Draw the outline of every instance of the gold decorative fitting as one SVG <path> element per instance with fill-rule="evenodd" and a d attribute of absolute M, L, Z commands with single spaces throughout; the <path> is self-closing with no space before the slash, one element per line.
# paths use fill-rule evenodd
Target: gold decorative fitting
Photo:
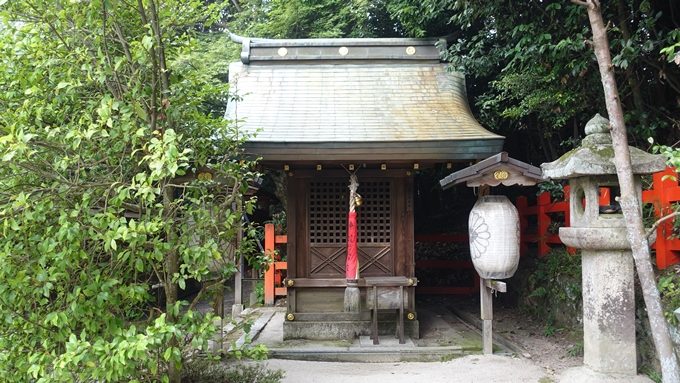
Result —
<path fill-rule="evenodd" d="M 446 164 L 446 168 L 449 169 L 453 168 L 452 167 L 452 163 L 451 162 L 447 162 Z"/>
<path fill-rule="evenodd" d="M 499 180 L 505 180 L 509 178 L 509 174 L 508 171 L 504 170 L 498 170 L 493 173 L 494 179 Z"/>
<path fill-rule="evenodd" d="M 407 282 L 408 284 L 408 286 L 413 286 L 415 284 L 415 280 L 412 278 L 408 278 Z"/>
<path fill-rule="evenodd" d="M 283 168 L 284 168 L 284 171 L 288 172 L 290 170 L 290 166 L 286 164 Z"/>
<path fill-rule="evenodd" d="M 406 175 L 409 176 L 411 175 L 411 171 L 406 171 Z"/>
<path fill-rule="evenodd" d="M 283 47 L 280 47 L 277 52 L 279 56 L 283 57 L 287 55 L 288 51 L 287 48 Z"/>
<path fill-rule="evenodd" d="M 295 283 L 296 282 L 292 279 L 289 279 L 286 281 L 286 285 L 289 287 L 293 287 Z"/>
<path fill-rule="evenodd" d="M 407 315 L 407 319 L 410 320 L 414 320 L 416 316 L 415 317 L 415 313 L 409 312 Z"/>
<path fill-rule="evenodd" d="M 344 47 L 340 47 L 338 51 L 341 56 L 345 56 L 349 53 L 348 48 L 343 46 Z"/>
<path fill-rule="evenodd" d="M 362 205 L 363 201 L 363 199 L 360 194 L 356 193 L 355 194 L 354 201 L 356 206 L 358 207 Z"/>
<path fill-rule="evenodd" d="M 387 165 L 383 163 L 383 164 L 380 165 L 380 169 L 384 171 L 385 170 L 387 170 Z"/>
<path fill-rule="evenodd" d="M 416 170 L 420 169 L 419 168 L 419 163 L 414 163 L 413 165 L 413 169 Z"/>
<path fill-rule="evenodd" d="M 317 164 L 316 166 L 316 170 L 319 171 L 323 170 L 322 169 L 322 165 L 321 164 Z"/>
<path fill-rule="evenodd" d="M 286 319 L 289 321 L 294 321 L 295 319 L 295 315 L 293 313 L 289 313 L 286 315 Z"/>
<path fill-rule="evenodd" d="M 416 52 L 416 48 L 412 46 L 408 46 L 405 51 L 406 51 L 406 54 L 410 56 L 415 54 Z"/>
<path fill-rule="evenodd" d="M 354 171 L 355 170 L 355 166 L 354 164 L 350 164 L 349 163 L 348 168 L 350 171 Z"/>

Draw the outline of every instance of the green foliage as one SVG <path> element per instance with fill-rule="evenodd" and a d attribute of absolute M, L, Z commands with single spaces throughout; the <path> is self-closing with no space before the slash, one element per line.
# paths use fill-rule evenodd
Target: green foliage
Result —
<path fill-rule="evenodd" d="M 653 145 L 652 148 L 652 152 L 660 154 L 665 158 L 668 165 L 677 168 L 675 169 L 680 169 L 680 148 L 674 146 L 670 146 L 659 144 L 655 144 L 654 138 L 648 138 L 649 143 Z"/>
<path fill-rule="evenodd" d="M 350 1 L 332 0 L 311 1 L 307 0 L 275 0 L 271 1 L 257 0 L 248 0 L 243 2 L 233 13 L 229 23 L 232 29 L 237 32 L 258 37 L 281 38 L 322 38 L 357 37 L 398 36 L 401 28 L 393 20 L 386 8 L 388 1 L 348 0 Z"/>
<path fill-rule="evenodd" d="M 668 322 L 674 325 L 678 325 L 678 320 L 673 311 L 680 307 L 680 273 L 677 268 L 670 268 L 663 271 L 658 280 L 657 284 L 664 309 L 664 316 Z"/>
<path fill-rule="evenodd" d="M 212 316 L 185 309 L 189 302 L 177 299 L 177 289 L 184 289 L 188 280 L 226 279 L 235 269 L 233 260 L 240 250 L 230 246 L 242 219 L 232 208 L 252 176 L 250 164 L 239 159 L 242 136 L 221 116 L 228 89 L 223 82 L 227 69 L 216 37 L 199 34 L 197 30 L 218 20 L 221 4 L 197 1 L 129 2 L 99 1 L 10 1 L 0 7 L 0 263 L 0 380 L 13 382 L 130 381 L 155 381 L 169 378 L 191 350 L 204 349 L 216 330 Z M 158 288 L 164 298 L 153 300 Z M 246 201 L 244 210 L 251 210 L 252 202 Z"/>
<path fill-rule="evenodd" d="M 282 370 L 270 370 L 261 365 L 248 365 L 242 364 L 229 366 L 213 360 L 200 358 L 192 361 L 188 363 L 183 376 L 182 381 L 186 383 L 268 383 L 277 383 L 281 381 L 285 375 Z"/>
<path fill-rule="evenodd" d="M 258 304 L 264 304 L 264 282 L 259 280 L 255 286 L 255 291 L 257 299 Z"/>
<path fill-rule="evenodd" d="M 293 38 L 326 37 L 431 37 L 446 36 L 449 48 L 443 57 L 456 69 L 466 73 L 471 101 L 483 125 L 506 135 L 506 149 L 524 154 L 525 160 L 536 163 L 556 158 L 580 140 L 584 124 L 597 112 L 605 113 L 599 70 L 593 56 L 587 17 L 581 6 L 562 1 L 543 1 L 507 2 L 475 0 L 353 0 L 349 1 L 329 0 L 318 1 L 302 0 L 247 0 L 230 7 L 228 24 L 235 32 L 256 37 Z M 676 63 L 680 33 L 673 16 L 680 13 L 680 2 L 620 0 L 601 4 L 611 43 L 615 73 L 617 77 L 631 141 L 638 146 L 650 135 L 670 145 L 680 139 L 680 121 L 675 113 L 677 96 L 680 91 L 680 67 Z"/>
<path fill-rule="evenodd" d="M 499 2 L 476 0 L 471 1 L 451 0 L 393 0 L 388 7 L 409 35 L 421 36 L 448 15 L 450 47 L 446 56 L 455 69 L 468 73 L 469 90 L 478 109 L 478 115 L 484 125 L 505 134 L 510 145 L 514 144 L 536 162 L 555 159 L 564 150 L 560 144 L 578 141 L 584 123 L 597 111 L 605 112 L 598 68 L 588 41 L 591 37 L 586 14 L 580 6 L 560 1 Z M 627 126 L 633 143 L 640 144 L 650 135 L 671 143 L 680 140 L 677 115 L 673 113 L 676 96 L 680 91 L 680 66 L 665 62 L 675 59 L 680 33 L 672 18 L 680 11 L 680 4 L 654 1 L 635 2 L 630 0 L 602 3 L 604 18 L 609 22 L 608 31 L 616 74 L 619 79 Z M 667 102 L 660 98 L 661 93 L 668 96 Z"/>
<path fill-rule="evenodd" d="M 523 307 L 530 313 L 539 318 L 543 318 L 546 322 L 544 334 L 549 337 L 559 330 L 558 326 L 571 325 L 576 323 L 581 311 L 581 266 L 580 257 L 568 254 L 565 249 L 555 249 L 544 257 L 536 260 L 532 272 L 527 279 L 527 283 L 524 289 Z"/>
<path fill-rule="evenodd" d="M 574 357 L 582 357 L 584 352 L 584 345 L 582 340 L 580 340 L 570 347 L 568 348 L 567 353 L 569 356 Z"/>
<path fill-rule="evenodd" d="M 557 200 L 564 201 L 564 186 L 561 182 L 553 180 L 547 180 L 537 184 L 538 190 L 537 195 L 545 192 L 549 192 L 552 200 Z"/>

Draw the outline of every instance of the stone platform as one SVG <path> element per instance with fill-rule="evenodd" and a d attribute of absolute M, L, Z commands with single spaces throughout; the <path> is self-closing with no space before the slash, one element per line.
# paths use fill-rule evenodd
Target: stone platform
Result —
<path fill-rule="evenodd" d="M 265 318 L 267 323 L 257 334 L 252 334 L 255 344 L 265 344 L 270 352 L 270 358 L 321 361 L 365 362 L 436 361 L 444 361 L 470 354 L 482 354 L 481 333 L 444 307 L 423 305 L 419 306 L 420 338 L 407 338 L 405 344 L 400 344 L 394 335 L 380 335 L 380 344 L 374 346 L 369 336 L 360 336 L 351 340 L 317 340 L 297 339 L 283 340 L 284 308 L 260 308 L 261 318 Z M 497 352 L 503 354 L 513 353 L 503 345 L 495 345 Z"/>

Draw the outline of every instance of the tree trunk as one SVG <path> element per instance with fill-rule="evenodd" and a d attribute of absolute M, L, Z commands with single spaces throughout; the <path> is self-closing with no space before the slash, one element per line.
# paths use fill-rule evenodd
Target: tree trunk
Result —
<path fill-rule="evenodd" d="M 664 383 L 680 382 L 680 372 L 667 325 L 663 313 L 654 273 L 650 258 L 649 246 L 642 221 L 640 202 L 637 198 L 623 113 L 617 87 L 614 76 L 608 39 L 598 0 L 574 1 L 587 7 L 589 20 L 593 31 L 593 45 L 599 68 L 604 91 L 607 112 L 611 125 L 611 133 L 614 151 L 614 161 L 621 192 L 620 203 L 626 224 L 628 237 L 649 318 L 653 339 L 661 365 Z"/>

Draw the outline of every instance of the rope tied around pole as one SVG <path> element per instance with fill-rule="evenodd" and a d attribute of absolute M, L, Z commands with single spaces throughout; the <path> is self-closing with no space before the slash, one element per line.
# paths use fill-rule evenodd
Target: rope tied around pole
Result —
<path fill-rule="evenodd" d="M 357 191 L 359 184 L 356 174 L 351 174 L 349 187 L 349 205 L 347 243 L 346 274 L 347 285 L 344 298 L 344 310 L 347 312 L 358 312 L 360 296 L 358 285 L 359 274 L 357 240 L 357 230 L 356 209 L 361 203 L 361 198 Z"/>

